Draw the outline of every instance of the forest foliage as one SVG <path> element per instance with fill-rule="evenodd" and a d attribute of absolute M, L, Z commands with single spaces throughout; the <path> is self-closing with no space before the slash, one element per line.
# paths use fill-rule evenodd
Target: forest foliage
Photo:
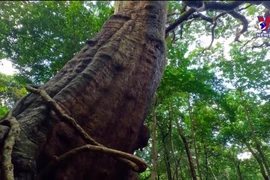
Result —
<path fill-rule="evenodd" d="M 158 154 L 157 163 L 157 179 L 164 180 L 191 179 L 190 168 L 183 138 L 185 138 L 192 157 L 198 179 L 239 179 L 252 180 L 263 179 L 263 172 L 268 173 L 270 149 L 270 59 L 269 47 L 259 46 L 268 39 L 255 38 L 257 31 L 253 26 L 257 24 L 257 17 L 265 12 L 258 6 L 243 3 L 239 8 L 250 7 L 241 10 L 251 24 L 248 31 L 240 36 L 240 42 L 233 42 L 235 34 L 241 26 L 240 22 L 226 14 L 220 17 L 214 30 L 215 39 L 211 48 L 207 49 L 212 39 L 212 24 L 195 18 L 191 18 L 184 22 L 167 36 L 167 63 L 163 78 L 157 92 L 158 96 L 158 103 L 156 107 L 157 131 L 156 148 Z M 113 12 L 113 4 L 109 2 L 74 1 L 70 2 L 61 1 L 53 2 L 43 2 L 11 1 L 0 4 L 0 59 L 9 59 L 18 71 L 15 75 L 0 74 L 0 117 L 4 116 L 8 110 L 12 108 L 15 102 L 27 93 L 23 86 L 27 83 L 36 84 L 42 84 L 52 77 L 81 49 L 88 39 L 92 38 L 101 28 L 104 23 Z M 140 179 L 150 179 L 152 160 L 152 140 L 143 151 L 137 151 L 136 154 L 148 162 L 150 168 L 140 175 Z M 183 2 L 171 1 L 168 8 L 168 24 L 173 23 L 181 13 Z M 153 134 L 153 126 L 152 107 L 146 120 L 148 126 Z M 205 16 L 214 17 L 221 13 L 216 11 L 206 11 Z"/>

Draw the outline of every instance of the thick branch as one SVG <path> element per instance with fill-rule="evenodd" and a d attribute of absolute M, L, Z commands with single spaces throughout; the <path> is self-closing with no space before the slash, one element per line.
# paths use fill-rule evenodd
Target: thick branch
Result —
<path fill-rule="evenodd" d="M 201 18 L 201 19 L 206 21 L 210 23 L 213 23 L 213 18 L 206 16 L 200 13 L 198 13 L 197 16 Z M 192 16 L 195 18 L 196 18 L 196 15 Z"/>
<path fill-rule="evenodd" d="M 241 10 L 247 9 L 253 5 L 254 4 L 249 4 L 248 6 L 238 9 L 238 12 L 243 11 Z"/>
<path fill-rule="evenodd" d="M 194 9 L 190 9 L 186 12 L 176 20 L 173 24 L 169 25 L 166 29 L 166 37 L 168 36 L 169 32 L 170 32 L 175 29 L 175 28 L 186 20 L 187 20 L 189 16 L 193 14 L 195 11 Z"/>
<path fill-rule="evenodd" d="M 244 1 L 247 3 L 258 5 L 262 3 L 262 1 Z"/>
<path fill-rule="evenodd" d="M 231 11 L 238 7 L 240 5 L 244 3 L 244 2 L 239 1 L 235 1 L 231 3 L 228 3 L 212 2 L 194 1 L 184 1 L 186 5 L 197 10 L 202 11 L 210 10 L 227 11 Z"/>
<path fill-rule="evenodd" d="M 244 3 L 243 1 L 234 1 L 234 2 L 226 4 L 225 3 L 215 2 L 205 2 L 205 10 L 214 10 L 227 11 L 231 11 L 238 7 L 240 5 Z"/>
<path fill-rule="evenodd" d="M 231 16 L 235 18 L 240 20 L 242 23 L 243 27 L 241 31 L 239 33 L 238 31 L 234 40 L 235 41 L 239 41 L 240 36 L 245 32 L 247 31 L 248 27 L 248 22 L 246 18 L 246 17 L 235 11 L 230 11 L 232 12 L 228 12 Z"/>
<path fill-rule="evenodd" d="M 247 27 L 248 23 L 245 17 L 237 12 L 233 10 L 245 2 L 235 1 L 231 3 L 226 4 L 228 3 L 213 2 L 193 1 L 184 1 L 187 6 L 191 7 L 188 11 L 177 19 L 173 24 L 169 25 L 170 26 L 166 28 L 166 37 L 167 37 L 169 33 L 173 30 L 179 25 L 189 18 L 194 12 L 198 11 L 202 11 L 213 10 L 229 12 L 233 17 L 238 19 L 242 22 L 243 26 L 242 31 L 238 32 L 236 36 L 235 41 L 239 41 L 239 39 L 240 35 L 247 31 Z M 213 23 L 213 19 L 199 13 L 199 14 L 193 16 L 192 18 L 196 18 L 200 17 L 204 20 L 208 22 Z M 247 8 L 251 6 L 251 5 L 247 7 L 245 8 Z"/>

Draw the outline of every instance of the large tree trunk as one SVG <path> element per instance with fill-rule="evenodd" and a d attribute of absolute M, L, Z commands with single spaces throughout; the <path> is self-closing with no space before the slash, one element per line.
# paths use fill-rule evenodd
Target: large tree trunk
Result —
<path fill-rule="evenodd" d="M 164 42 L 166 15 L 166 2 L 152 2 L 148 1 L 138 2 L 130 1 L 121 4 L 117 12 L 105 24 L 99 34 L 94 37 L 73 59 L 69 61 L 57 75 L 41 87 L 64 109 L 66 113 L 74 118 L 92 138 L 105 146 L 132 154 L 137 149 L 146 146 L 149 136 L 148 129 L 143 126 L 147 111 L 162 76 L 165 64 L 165 55 L 166 51 Z M 25 180 L 35 179 L 38 175 L 55 156 L 59 156 L 70 150 L 85 144 L 85 142 L 71 126 L 63 122 L 44 102 L 37 94 L 28 94 L 13 112 L 13 116 L 18 120 L 21 130 L 20 136 L 16 143 L 12 155 L 16 179 Z M 64 163 L 60 164 L 42 179 L 70 179 L 83 180 L 87 179 L 96 180 L 113 180 L 132 179 L 133 173 L 126 164 L 110 156 L 100 152 L 85 151 L 77 154 Z M 0 139 L 7 130 L 7 125 L 0 125 Z M 1 170 L 0 175 L 4 175 Z"/>

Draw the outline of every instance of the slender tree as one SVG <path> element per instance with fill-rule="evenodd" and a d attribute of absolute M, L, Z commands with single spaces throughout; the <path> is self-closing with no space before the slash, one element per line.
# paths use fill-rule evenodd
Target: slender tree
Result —
<path fill-rule="evenodd" d="M 153 165 L 152 163 L 151 176 L 151 180 L 155 180 L 156 179 L 157 169 L 157 161 L 158 155 L 157 157 L 156 141 L 157 136 L 156 135 L 156 131 L 157 127 L 156 129 L 157 123 L 156 114 L 157 98 L 157 94 L 155 94 L 155 101 L 153 109 L 153 128 L 152 145 L 152 156 L 153 162 L 152 160 Z"/>
<path fill-rule="evenodd" d="M 188 160 L 190 169 L 191 176 L 193 180 L 197 180 L 196 172 L 195 167 L 193 162 L 192 157 L 190 150 L 189 145 L 186 138 L 182 132 L 181 127 L 180 129 L 180 125 L 177 121 L 177 129 L 180 136 L 184 144 Z"/>

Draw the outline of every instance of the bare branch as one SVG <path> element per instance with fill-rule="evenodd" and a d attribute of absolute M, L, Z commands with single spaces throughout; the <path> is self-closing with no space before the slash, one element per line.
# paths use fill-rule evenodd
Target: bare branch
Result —
<path fill-rule="evenodd" d="M 173 24 L 169 25 L 166 29 L 166 38 L 170 32 L 175 29 L 175 28 L 186 20 L 187 20 L 189 16 L 193 14 L 195 11 L 194 9 L 190 9 L 186 12 L 176 20 Z"/>
<path fill-rule="evenodd" d="M 217 24 L 216 21 L 215 21 L 211 29 L 211 34 L 212 34 L 211 38 L 211 42 L 209 46 L 207 48 L 203 49 L 202 53 L 204 53 L 204 51 L 210 49 L 214 41 L 214 31 Z"/>
<path fill-rule="evenodd" d="M 244 3 L 245 2 L 239 1 L 234 1 L 230 3 L 213 2 L 195 1 L 184 1 L 185 4 L 190 7 L 195 9 L 197 11 L 215 10 L 222 11 L 231 11 L 238 7 L 240 5 Z"/>
<path fill-rule="evenodd" d="M 270 43 L 266 41 L 260 45 L 256 46 L 257 45 L 252 46 L 252 50 L 255 48 L 260 48 L 264 46 L 266 47 L 270 47 Z"/>
<path fill-rule="evenodd" d="M 243 11 L 241 10 L 247 9 L 253 5 L 254 4 L 249 4 L 248 6 L 238 9 L 238 12 Z"/>
<path fill-rule="evenodd" d="M 246 18 L 246 17 L 235 11 L 232 11 L 228 12 L 231 16 L 235 18 L 240 20 L 242 23 L 243 27 L 241 31 L 236 33 L 236 37 L 235 37 L 234 41 L 236 41 L 240 42 L 239 39 L 242 34 L 247 31 L 248 27 L 248 22 Z"/>
<path fill-rule="evenodd" d="M 176 38 L 175 31 L 172 31 L 173 35 L 173 37 L 171 41 L 171 47 L 172 45 L 176 40 Z"/>
<path fill-rule="evenodd" d="M 256 38 L 254 37 L 252 38 L 245 43 L 240 49 L 241 52 L 243 47 L 244 48 L 249 42 L 250 42 L 254 39 Z"/>
<path fill-rule="evenodd" d="M 200 13 L 198 13 L 201 19 L 211 23 L 213 23 L 213 18 L 206 16 Z"/>
<path fill-rule="evenodd" d="M 180 39 L 184 38 L 183 37 L 183 29 L 184 27 L 182 23 L 180 26 Z"/>
<path fill-rule="evenodd" d="M 200 13 L 196 13 L 198 14 L 193 14 L 192 17 L 191 15 L 189 19 L 194 19 L 201 18 L 201 19 L 206 21 L 210 23 L 213 23 L 213 18 L 206 16 Z"/>
<path fill-rule="evenodd" d="M 212 39 L 210 45 L 202 51 L 203 54 L 205 50 L 210 49 L 214 41 L 214 37 L 215 39 L 214 35 L 214 31 L 217 24 L 217 20 L 222 16 L 228 13 L 224 12 L 222 13 L 221 13 L 214 18 L 213 19 L 214 24 L 213 25 L 211 29 Z"/>
<path fill-rule="evenodd" d="M 244 33 L 247 29 L 247 25 L 248 23 L 245 17 L 242 15 L 234 11 L 235 8 L 244 3 L 243 1 L 234 1 L 231 3 L 210 2 L 197 1 L 184 1 L 185 4 L 191 8 L 187 11 L 181 16 L 172 24 L 167 27 L 166 30 L 166 37 L 167 37 L 169 33 L 179 25 L 189 18 L 192 14 L 198 10 L 199 7 L 200 11 L 213 10 L 223 11 L 228 12 L 234 17 L 242 21 L 243 25 L 243 29 L 238 33 L 235 39 L 237 41 L 242 33 Z M 202 14 L 198 13 L 197 15 L 193 15 L 192 19 L 193 18 L 195 18 L 202 17 L 200 18 L 208 22 L 213 23 L 213 19 Z"/>
<path fill-rule="evenodd" d="M 182 13 L 169 13 L 167 14 L 167 18 L 168 18 L 175 15 L 180 15 Z"/>

